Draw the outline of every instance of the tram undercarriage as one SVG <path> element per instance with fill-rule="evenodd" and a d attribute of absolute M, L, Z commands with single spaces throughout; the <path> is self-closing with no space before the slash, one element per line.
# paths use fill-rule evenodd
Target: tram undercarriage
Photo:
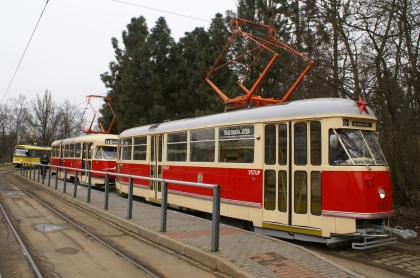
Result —
<path fill-rule="evenodd" d="M 352 243 L 352 249 L 366 249 L 392 244 L 397 242 L 396 234 L 406 239 L 417 237 L 417 233 L 411 230 L 404 230 L 399 226 L 392 228 L 385 225 L 378 225 L 367 222 L 364 222 L 362 228 L 358 228 L 355 233 L 347 234 L 333 234 L 330 238 L 326 238 L 298 233 L 294 233 L 276 230 L 254 227 L 254 231 L 257 233 L 280 238 L 294 240 L 323 243 L 330 247 L 337 247 Z"/>

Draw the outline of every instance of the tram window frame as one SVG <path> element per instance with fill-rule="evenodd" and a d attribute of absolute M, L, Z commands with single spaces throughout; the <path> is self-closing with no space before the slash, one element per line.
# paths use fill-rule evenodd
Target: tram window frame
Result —
<path fill-rule="evenodd" d="M 310 155 L 311 165 L 317 166 L 321 165 L 322 159 L 322 129 L 320 120 L 315 122 L 311 122 L 310 125 Z"/>
<path fill-rule="evenodd" d="M 300 166 L 306 166 L 308 162 L 308 136 L 307 123 L 305 122 L 299 122 L 294 124 L 294 132 L 293 130 L 294 136 L 294 164 Z"/>
<path fill-rule="evenodd" d="M 218 140 L 219 144 L 219 162 L 226 163 L 247 163 L 251 164 L 254 163 L 255 155 L 255 148 L 254 125 L 241 125 L 241 126 L 219 127 L 219 136 Z"/>
<path fill-rule="evenodd" d="M 277 146 L 276 141 L 276 125 L 272 124 L 264 126 L 264 163 L 267 165 L 275 165 L 276 161 Z"/>
<path fill-rule="evenodd" d="M 66 144 L 64 146 L 64 157 L 70 157 L 68 156 L 69 152 L 69 146 L 70 145 Z"/>
<path fill-rule="evenodd" d="M 276 207 L 276 174 L 275 170 L 265 170 L 264 173 L 264 209 L 267 210 L 274 211 Z"/>
<path fill-rule="evenodd" d="M 287 175 L 287 171 L 283 170 L 279 170 L 278 172 L 277 183 L 278 188 L 277 189 L 277 204 L 278 202 L 277 208 L 279 212 L 287 212 L 288 204 L 288 188 Z"/>
<path fill-rule="evenodd" d="M 307 172 L 305 171 L 295 171 L 294 174 L 294 192 L 293 190 L 294 196 L 294 202 L 293 206 L 294 208 L 294 212 L 297 214 L 307 214 L 308 210 L 308 183 Z M 302 180 L 301 176 L 298 175 L 303 174 L 303 180 L 302 184 L 300 182 L 300 180 Z M 305 196 L 305 198 L 303 201 L 302 198 L 298 196 Z M 301 207 L 301 200 L 303 205 Z M 299 194 L 296 193 L 298 190 Z M 300 183 L 301 185 L 300 188 L 299 187 Z"/>
<path fill-rule="evenodd" d="M 190 131 L 190 139 L 189 143 L 190 147 L 190 162 L 215 162 L 215 131 L 214 127 L 209 129 L 197 130 Z"/>
<path fill-rule="evenodd" d="M 167 147 L 166 160 L 172 162 L 185 162 L 187 161 L 187 157 L 188 151 L 187 153 L 188 145 L 188 134 L 186 131 L 182 131 L 184 132 L 171 133 L 167 135 Z"/>
<path fill-rule="evenodd" d="M 147 136 L 142 136 L 140 137 L 134 137 L 133 140 L 133 153 L 132 160 L 141 161 L 145 161 L 147 156 Z"/>
<path fill-rule="evenodd" d="M 279 124 L 278 129 L 278 164 L 281 165 L 287 165 L 288 163 L 288 128 L 287 124 Z"/>
<path fill-rule="evenodd" d="M 74 158 L 75 157 L 74 154 L 74 149 L 75 145 L 73 144 L 69 144 L 69 152 L 68 154 L 70 158 Z"/>
<path fill-rule="evenodd" d="M 322 213 L 322 173 L 319 171 L 312 171 L 311 174 L 311 214 L 316 216 L 320 216 Z"/>
<path fill-rule="evenodd" d="M 122 151 L 121 152 L 121 160 L 132 160 L 132 152 L 133 138 L 131 137 L 127 138 L 123 138 L 121 144 Z"/>
<path fill-rule="evenodd" d="M 76 143 L 75 146 L 75 151 L 74 149 L 75 156 L 76 158 L 80 158 L 81 156 L 81 143 Z"/>

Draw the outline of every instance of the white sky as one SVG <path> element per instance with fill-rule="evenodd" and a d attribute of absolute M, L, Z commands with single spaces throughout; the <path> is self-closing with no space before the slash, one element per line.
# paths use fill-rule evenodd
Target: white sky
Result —
<path fill-rule="evenodd" d="M 36 99 L 37 94 L 42 97 L 46 88 L 50 90 L 56 103 L 62 103 L 65 99 L 69 100 L 74 104 L 80 104 L 80 108 L 85 108 L 86 95 L 104 95 L 107 90 L 101 81 L 99 75 L 107 71 L 109 62 L 115 59 L 110 39 L 115 36 L 121 43 L 121 34 L 132 17 L 145 16 L 150 31 L 159 16 L 165 17 L 172 32 L 172 36 L 176 41 L 186 33 L 198 26 L 208 28 L 211 20 L 217 12 L 222 13 L 225 17 L 225 10 L 231 10 L 236 11 L 236 0 L 183 0 L 179 1 L 169 0 L 148 1 L 144 0 L 120 0 L 128 3 L 202 19 L 208 21 L 202 21 L 135 6 L 120 3 L 109 0 L 50 0 L 7 94 L 6 92 L 47 0 L 0 0 L 0 101 L 11 103 L 9 99 L 22 94 L 26 96 L 28 101 Z"/>

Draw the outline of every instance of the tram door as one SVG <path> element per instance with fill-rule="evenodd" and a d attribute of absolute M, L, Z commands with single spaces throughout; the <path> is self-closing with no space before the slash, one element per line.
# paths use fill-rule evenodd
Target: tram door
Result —
<path fill-rule="evenodd" d="M 291 170 L 290 175 L 291 183 L 290 190 L 291 201 L 290 205 L 291 215 L 291 220 L 290 224 L 294 226 L 305 226 L 313 228 L 321 228 L 321 153 L 321 122 L 317 121 L 303 122 L 295 122 L 291 121 Z"/>
<path fill-rule="evenodd" d="M 288 123 L 280 123 L 278 124 L 269 124 L 264 127 L 264 171 L 264 182 L 263 217 L 263 221 L 272 223 L 287 224 L 289 223 L 289 212 L 288 208 L 289 204 L 288 173 L 289 162 Z"/>
<path fill-rule="evenodd" d="M 91 158 L 92 150 L 93 143 L 83 143 L 82 146 L 82 164 L 81 169 L 86 170 L 91 170 Z M 88 182 L 88 172 L 84 171 L 82 171 L 81 180 L 83 182 Z"/>
<path fill-rule="evenodd" d="M 317 228 L 321 228 L 321 126 L 320 122 L 292 122 L 288 123 L 268 124 L 264 127 L 265 138 L 264 145 L 264 188 L 263 211 L 263 221 L 285 225 L 301 226 Z"/>
<path fill-rule="evenodd" d="M 151 138 L 151 148 L 150 153 L 151 157 L 150 162 L 150 177 L 155 178 L 162 178 L 162 162 L 163 140 L 163 135 L 152 135 Z M 162 186 L 160 182 L 154 181 L 149 181 L 149 199 L 161 200 L 161 192 Z"/>

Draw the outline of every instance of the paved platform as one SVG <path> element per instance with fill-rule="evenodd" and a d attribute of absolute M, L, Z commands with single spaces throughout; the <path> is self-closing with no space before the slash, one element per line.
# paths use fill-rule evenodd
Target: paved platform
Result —
<path fill-rule="evenodd" d="M 24 179 L 40 186 L 51 193 L 112 222 L 153 241 L 191 258 L 211 268 L 216 269 L 233 277 L 335 277 L 361 277 L 360 275 L 326 259 L 302 247 L 274 238 L 246 231 L 222 224 L 220 225 L 219 252 L 211 252 L 211 221 L 169 210 L 167 216 L 167 232 L 160 233 L 160 207 L 150 205 L 138 202 L 133 203 L 132 219 L 127 219 L 128 200 L 115 195 L 109 194 L 108 210 L 104 210 L 104 203 L 105 197 L 104 192 L 91 190 L 91 202 L 87 204 L 87 188 L 83 186 L 77 186 L 77 197 L 73 198 L 74 187 L 73 183 L 66 182 L 66 193 L 63 193 L 63 181 L 58 180 L 55 190 L 55 175 L 51 179 L 49 188 L 47 184 L 47 178 L 43 186 L 41 183 L 20 175 L 20 171 L 15 174 Z"/>

